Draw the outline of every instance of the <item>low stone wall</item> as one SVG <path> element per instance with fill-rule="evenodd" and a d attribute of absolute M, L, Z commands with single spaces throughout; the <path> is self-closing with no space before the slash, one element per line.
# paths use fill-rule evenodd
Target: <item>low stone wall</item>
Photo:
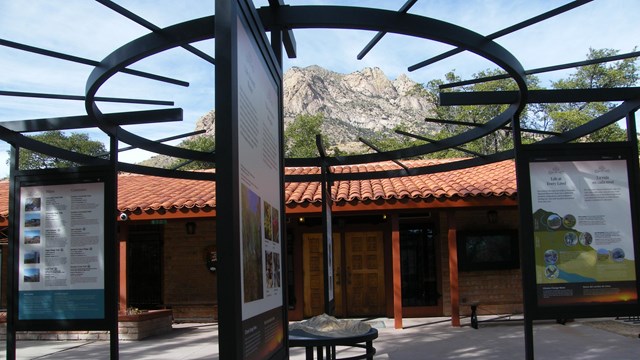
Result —
<path fill-rule="evenodd" d="M 173 317 L 172 310 L 156 310 L 145 312 L 140 314 L 119 316 L 119 340 L 140 340 L 147 337 L 158 335 L 170 332 L 172 328 Z"/>
<path fill-rule="evenodd" d="M 172 310 L 151 310 L 139 314 L 129 315 L 119 315 L 118 333 L 119 340 L 140 340 L 145 338 L 170 332 L 172 328 L 173 319 Z M 110 335 L 108 331 L 21 331 L 16 334 L 17 340 L 56 340 L 60 341 L 69 340 L 110 340 Z M 0 339 L 5 341 L 7 329 L 6 318 L 4 322 L 2 321 L 3 317 L 0 315 Z"/>

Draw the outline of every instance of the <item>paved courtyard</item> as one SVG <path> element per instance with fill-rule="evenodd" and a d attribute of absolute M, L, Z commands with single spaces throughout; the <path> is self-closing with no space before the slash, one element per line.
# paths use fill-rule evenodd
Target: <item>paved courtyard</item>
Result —
<path fill-rule="evenodd" d="M 455 359 L 524 359 L 523 323 L 519 321 L 494 323 L 481 323 L 478 330 L 465 326 L 458 328 L 451 327 L 448 318 L 404 319 L 405 329 L 399 330 L 393 329 L 393 319 L 380 318 L 369 321 L 379 332 L 379 338 L 374 342 L 377 352 L 375 359 L 436 359 L 440 360 Z M 534 327 L 535 359 L 625 360 L 640 359 L 640 325 L 623 325 L 627 334 L 623 335 L 605 329 L 612 321 L 604 319 L 582 319 L 562 325 L 551 322 L 536 322 Z M 169 334 L 138 341 L 120 342 L 120 359 L 218 359 L 217 324 L 184 323 L 174 325 L 174 330 Z M 109 359 L 109 343 L 104 341 L 18 341 L 17 359 L 39 359 L 46 360 L 57 359 L 74 360 Z M 291 351 L 290 359 L 304 359 L 304 349 L 296 348 Z M 356 354 L 347 349 L 337 348 L 339 358 Z M 6 353 L 4 341 L 0 347 L 3 359 Z"/>

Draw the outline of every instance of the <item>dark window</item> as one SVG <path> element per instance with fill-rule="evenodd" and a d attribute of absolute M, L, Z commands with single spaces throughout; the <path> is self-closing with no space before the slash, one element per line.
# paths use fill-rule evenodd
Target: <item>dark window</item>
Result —
<path fill-rule="evenodd" d="M 296 302 L 295 291 L 295 280 L 294 257 L 294 244 L 292 231 L 289 229 L 287 229 L 287 285 L 288 305 L 288 309 L 295 309 Z"/>
<path fill-rule="evenodd" d="M 436 239 L 433 225 L 429 224 L 407 224 L 400 224 L 401 269 L 402 293 L 402 302 L 403 306 L 437 306 L 439 297 L 436 257 Z"/>
<path fill-rule="evenodd" d="M 516 269 L 519 268 L 519 258 L 518 235 L 517 231 L 513 230 L 503 230 L 501 231 L 462 231 L 458 232 L 458 257 L 459 269 L 462 271 L 485 270 Z"/>
<path fill-rule="evenodd" d="M 129 227 L 129 236 L 127 246 L 127 266 L 128 306 L 144 309 L 152 309 L 157 308 L 163 303 L 162 296 L 162 259 L 163 255 L 162 248 L 162 225 L 139 225 Z"/>

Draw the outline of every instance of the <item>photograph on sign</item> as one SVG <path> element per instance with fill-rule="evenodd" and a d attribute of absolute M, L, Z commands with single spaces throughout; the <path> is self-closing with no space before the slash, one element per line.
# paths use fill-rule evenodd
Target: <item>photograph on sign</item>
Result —
<path fill-rule="evenodd" d="M 587 161 L 555 161 L 533 162 L 529 164 L 531 186 L 537 302 L 540 307 L 584 304 L 596 304 L 637 303 L 637 292 L 635 254 L 631 213 L 629 185 L 626 160 L 591 160 Z"/>
<path fill-rule="evenodd" d="M 18 293 L 19 299 L 18 320 L 38 320 L 105 319 L 104 292 L 105 288 L 104 267 L 104 183 L 83 183 L 76 184 L 37 186 L 29 186 L 20 188 L 20 216 L 22 220 L 19 229 L 19 264 Z"/>

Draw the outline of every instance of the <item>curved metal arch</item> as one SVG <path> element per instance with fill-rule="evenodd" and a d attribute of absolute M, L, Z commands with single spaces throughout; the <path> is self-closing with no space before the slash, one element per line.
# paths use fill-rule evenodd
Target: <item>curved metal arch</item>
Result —
<path fill-rule="evenodd" d="M 23 148 L 36 152 L 53 156 L 58 158 L 77 163 L 89 165 L 106 165 L 110 162 L 108 160 L 64 149 L 33 139 L 18 132 L 7 129 L 6 127 L 0 126 L 0 138 L 10 144 L 14 146 L 18 145 Z"/>
<path fill-rule="evenodd" d="M 410 148 L 371 154 L 347 156 L 327 159 L 329 165 L 362 163 L 398 159 L 431 153 L 459 145 L 487 135 L 503 126 L 522 111 L 526 103 L 527 86 L 524 77 L 524 69 L 516 58 L 504 48 L 483 36 L 458 26 L 438 20 L 410 14 L 403 14 L 391 11 L 378 9 L 334 6 L 287 6 L 276 9 L 266 8 L 258 10 L 267 30 L 276 25 L 282 28 L 335 28 L 383 31 L 441 42 L 464 48 L 493 62 L 511 75 L 516 82 L 520 91 L 518 101 L 497 117 L 489 121 L 482 127 L 471 129 L 464 133 L 439 142 Z M 152 32 L 123 46 L 109 55 L 96 67 L 87 80 L 85 106 L 88 113 L 96 118 L 97 123 L 102 130 L 129 144 L 161 154 L 196 160 L 212 161 L 211 154 L 157 143 L 129 132 L 106 120 L 95 103 L 95 95 L 101 85 L 120 70 L 148 56 L 191 42 L 214 37 L 215 16 L 186 21 L 163 29 L 164 37 Z M 286 160 L 286 165 L 301 166 L 313 166 L 318 164 L 317 158 Z"/>
<path fill-rule="evenodd" d="M 94 69 L 89 76 L 86 83 L 86 91 L 85 108 L 88 115 L 94 117 L 99 128 L 106 133 L 116 137 L 117 139 L 134 146 L 160 154 L 182 158 L 204 161 L 213 161 L 210 153 L 196 151 L 159 143 L 134 134 L 125 130 L 105 117 L 95 102 L 95 96 L 100 87 L 112 76 L 134 63 L 145 58 L 169 49 L 213 37 L 215 30 L 213 15 L 174 25 L 163 29 L 162 35 L 152 32 L 128 43 L 116 50 L 103 59 Z"/>
<path fill-rule="evenodd" d="M 392 160 L 432 153 L 454 147 L 490 134 L 506 124 L 515 116 L 521 113 L 526 103 L 527 87 L 523 67 L 513 55 L 501 46 L 485 37 L 467 29 L 435 19 L 409 14 L 377 9 L 335 6 L 287 6 L 276 9 L 264 8 L 258 10 L 267 31 L 275 26 L 289 29 L 304 28 L 335 28 L 380 31 L 421 38 L 445 43 L 468 50 L 493 62 L 507 72 L 517 83 L 519 90 L 518 101 L 510 106 L 507 110 L 481 127 L 473 129 L 439 142 L 402 149 L 370 154 L 325 158 L 329 165 L 342 165 Z M 284 160 L 287 166 L 313 166 L 317 164 L 317 158 L 291 158 Z"/>

